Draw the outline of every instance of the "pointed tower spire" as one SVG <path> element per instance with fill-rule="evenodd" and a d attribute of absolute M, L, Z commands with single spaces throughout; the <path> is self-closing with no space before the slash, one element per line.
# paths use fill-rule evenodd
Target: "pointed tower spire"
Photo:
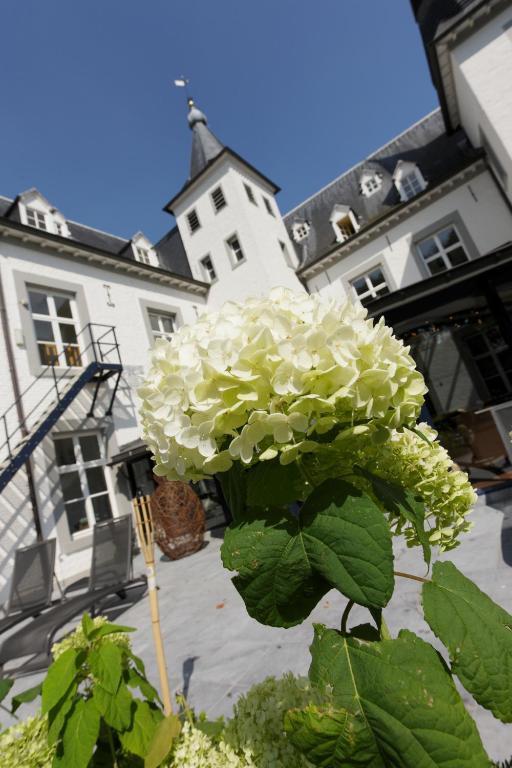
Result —
<path fill-rule="evenodd" d="M 190 180 L 194 179 L 225 147 L 210 130 L 207 125 L 207 120 L 204 114 L 195 104 L 193 99 L 189 97 L 188 102 L 189 111 L 188 114 L 188 122 L 193 134 L 190 167 Z"/>

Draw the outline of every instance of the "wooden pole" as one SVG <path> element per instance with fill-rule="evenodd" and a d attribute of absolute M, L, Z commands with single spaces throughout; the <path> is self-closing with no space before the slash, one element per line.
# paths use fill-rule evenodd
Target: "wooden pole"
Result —
<path fill-rule="evenodd" d="M 140 546 L 146 563 L 147 571 L 148 594 L 149 598 L 152 626 L 160 682 L 160 686 L 165 715 L 172 714 L 171 694 L 169 686 L 167 668 L 163 645 L 160 621 L 159 606 L 155 570 L 154 545 L 154 539 L 149 495 L 133 499 L 133 507 Z"/>

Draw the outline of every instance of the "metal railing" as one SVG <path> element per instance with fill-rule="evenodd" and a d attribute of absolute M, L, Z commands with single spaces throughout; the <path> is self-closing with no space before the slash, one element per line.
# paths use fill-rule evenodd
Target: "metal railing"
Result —
<path fill-rule="evenodd" d="M 2 424 L 5 440 L 0 446 L 0 462 L 6 448 L 8 457 L 12 459 L 12 449 L 15 438 L 19 432 L 23 438 L 30 432 L 29 420 L 41 407 L 50 396 L 59 401 L 63 390 L 59 388 L 59 384 L 65 379 L 68 384 L 72 380 L 69 373 L 78 374 L 92 362 L 105 364 L 110 363 L 121 364 L 120 350 L 115 327 L 98 323 L 87 323 L 77 334 L 77 341 L 81 336 L 87 344 L 82 350 L 78 344 L 80 365 L 71 365 L 67 362 L 66 353 L 70 347 L 74 348 L 78 345 L 64 344 L 62 350 L 51 355 L 49 362 L 26 388 L 22 391 L 20 395 L 0 416 L 0 423 Z M 22 406 L 27 395 L 41 380 L 49 378 L 51 374 L 52 385 L 30 410 L 24 414 L 22 420 L 17 419 L 16 426 L 9 428 L 8 417 L 21 401 Z M 106 329 L 98 335 L 95 329 Z M 63 358 L 66 365 L 59 364 Z M 17 439 L 16 444 L 21 441 Z"/>

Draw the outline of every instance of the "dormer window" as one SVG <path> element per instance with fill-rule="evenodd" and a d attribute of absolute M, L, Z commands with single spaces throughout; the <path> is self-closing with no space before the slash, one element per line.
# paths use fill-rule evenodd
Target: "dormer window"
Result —
<path fill-rule="evenodd" d="M 149 250 L 145 248 L 141 247 L 135 247 L 136 256 L 137 260 L 142 263 L 149 265 L 152 265 L 152 262 Z"/>
<path fill-rule="evenodd" d="M 201 226 L 197 213 L 195 209 L 194 209 L 187 214 L 187 219 L 189 227 L 190 233 L 192 234 L 198 230 Z"/>
<path fill-rule="evenodd" d="M 221 187 L 219 185 L 211 194 L 211 198 L 216 212 L 218 212 L 227 205 L 225 197 Z"/>
<path fill-rule="evenodd" d="M 371 174 L 367 173 L 369 174 L 365 174 L 361 177 L 360 184 L 361 194 L 365 197 L 370 197 L 382 187 L 382 175 L 375 173 L 376 174 Z"/>
<path fill-rule="evenodd" d="M 332 225 L 338 242 L 344 242 L 358 232 L 360 227 L 354 212 L 349 206 L 339 204 L 334 206 L 330 219 Z"/>
<path fill-rule="evenodd" d="M 293 237 L 296 242 L 301 242 L 307 238 L 309 234 L 310 228 L 310 224 L 306 221 L 301 222 L 296 222 L 293 226 L 292 231 Z"/>
<path fill-rule="evenodd" d="M 26 207 L 26 212 L 27 224 L 36 228 L 44 230 L 47 230 L 46 219 L 45 214 L 38 210 L 34 208 L 30 207 Z"/>
<path fill-rule="evenodd" d="M 417 165 L 413 163 L 399 161 L 395 170 L 393 177 L 394 182 L 399 193 L 401 201 L 405 202 L 410 200 L 422 192 L 423 192 L 427 185 L 427 183 Z"/>
<path fill-rule="evenodd" d="M 135 260 L 143 264 L 150 266 L 159 266 L 158 256 L 152 247 L 151 243 L 148 239 L 142 232 L 137 232 L 132 239 L 132 249 Z"/>

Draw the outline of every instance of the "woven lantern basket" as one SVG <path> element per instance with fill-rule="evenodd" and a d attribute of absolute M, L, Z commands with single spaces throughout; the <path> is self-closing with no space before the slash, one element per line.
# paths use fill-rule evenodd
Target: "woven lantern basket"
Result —
<path fill-rule="evenodd" d="M 205 514 L 201 501 L 189 484 L 179 481 L 170 481 L 158 478 L 158 485 L 150 499 L 153 523 L 154 539 L 163 554 L 175 560 L 197 551 L 202 547 L 204 539 L 205 521 Z"/>

